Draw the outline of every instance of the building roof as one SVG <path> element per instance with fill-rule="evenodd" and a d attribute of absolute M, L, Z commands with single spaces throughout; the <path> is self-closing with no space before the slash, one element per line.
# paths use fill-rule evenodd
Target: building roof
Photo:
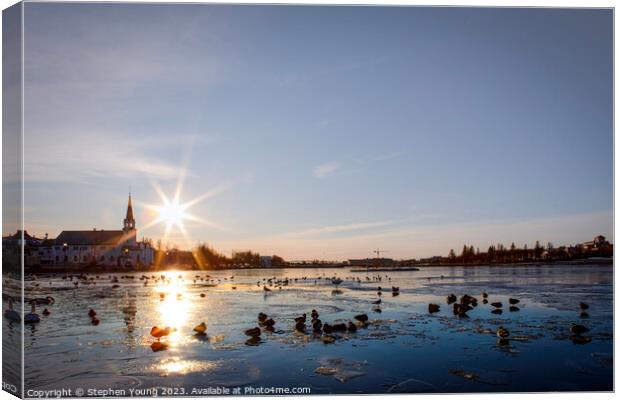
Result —
<path fill-rule="evenodd" d="M 125 239 L 123 230 L 85 230 L 83 231 L 62 231 L 56 239 L 56 244 L 81 245 L 116 245 Z"/>

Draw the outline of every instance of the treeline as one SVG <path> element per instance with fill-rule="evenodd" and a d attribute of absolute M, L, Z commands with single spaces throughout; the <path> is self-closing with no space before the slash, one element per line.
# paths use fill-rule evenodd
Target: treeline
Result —
<path fill-rule="evenodd" d="M 508 247 L 501 243 L 489 246 L 486 252 L 481 252 L 479 248 L 474 248 L 471 244 L 470 246 L 464 245 L 459 254 L 456 253 L 454 249 L 450 250 L 446 258 L 441 258 L 440 262 L 455 264 L 474 264 L 507 263 L 532 262 L 546 260 L 567 260 L 591 257 L 609 257 L 613 255 L 613 247 L 610 245 L 593 248 L 585 247 L 580 244 L 572 246 L 561 246 L 556 248 L 552 243 L 542 246 L 538 240 L 533 248 L 528 248 L 527 244 L 520 248 L 517 247 L 514 242 Z"/>
<path fill-rule="evenodd" d="M 267 257 L 262 257 L 257 253 L 250 251 L 243 251 L 235 252 L 229 257 L 219 252 L 212 247 L 206 244 L 201 244 L 193 251 L 185 251 L 174 248 L 163 248 L 160 244 L 155 250 L 155 264 L 159 266 L 178 265 L 187 265 L 204 269 L 224 269 L 232 267 L 279 267 L 286 264 L 285 260 L 280 256 L 274 255 Z"/>

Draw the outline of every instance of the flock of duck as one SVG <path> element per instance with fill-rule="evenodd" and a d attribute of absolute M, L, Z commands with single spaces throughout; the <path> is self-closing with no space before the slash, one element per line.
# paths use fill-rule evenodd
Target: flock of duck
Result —
<path fill-rule="evenodd" d="M 354 333 L 360 328 L 366 327 L 369 319 L 367 314 L 359 314 L 354 316 L 355 321 L 332 323 L 322 322 L 317 311 L 312 308 L 309 322 L 305 313 L 293 320 L 294 331 L 304 334 L 309 329 L 314 336 L 319 336 L 324 343 L 334 343 L 340 332 Z M 453 314 L 459 318 L 468 318 L 468 313 L 478 306 L 478 298 L 465 294 L 459 298 L 452 292 L 446 298 L 446 303 L 452 306 Z M 274 332 L 276 321 L 263 312 L 259 312 L 257 320 L 258 326 L 245 330 L 244 334 L 250 338 L 246 340 L 246 345 L 257 345 L 261 340 L 261 332 Z M 24 300 L 31 305 L 31 311 L 24 316 L 24 324 L 34 324 L 40 322 L 41 318 L 36 312 L 36 305 L 52 305 L 55 301 L 53 297 L 49 296 Z M 313 280 L 307 277 L 295 278 L 284 278 L 270 277 L 257 281 L 257 286 L 262 286 L 265 292 L 271 291 L 270 287 L 282 288 L 293 282 Z M 164 350 L 169 346 L 161 339 L 176 331 L 176 328 L 154 326 L 149 333 L 157 340 L 150 345 L 153 351 Z M 593 338 L 584 335 L 590 330 L 586 326 L 572 323 L 569 328 L 570 338 L 576 344 L 589 343 Z M 65 275 L 62 279 L 69 279 L 77 289 L 80 282 L 94 285 L 100 277 L 89 277 L 85 274 Z M 20 314 L 14 308 L 14 299 L 8 296 L 8 308 L 4 312 L 4 317 L 15 322 L 21 322 Z M 234 276 L 221 278 L 196 275 L 192 282 L 196 285 L 198 281 L 214 284 L 234 280 Z M 499 302 L 489 302 L 487 293 L 483 292 L 481 302 L 492 307 L 491 314 L 503 314 L 503 304 Z M 144 281 L 145 287 L 150 281 L 170 284 L 172 280 L 167 275 L 153 276 L 142 275 L 138 279 Z M 495 332 L 501 344 L 509 343 L 510 332 L 501 325 Z M 321 280 L 337 286 L 343 283 L 343 279 L 323 275 L 314 279 L 315 285 Z M 371 302 L 374 312 L 381 313 L 381 298 L 384 288 L 377 286 L 377 299 Z M 192 328 L 196 337 L 206 337 L 207 325 L 204 321 Z M 518 313 L 520 300 L 515 298 L 508 298 L 508 311 Z M 580 318 L 588 318 L 589 304 L 579 302 Z M 95 310 L 91 308 L 88 312 L 91 324 L 95 326 L 100 323 Z M 427 310 L 431 314 L 440 312 L 440 304 L 430 303 Z M 366 282 L 381 282 L 383 278 L 381 275 L 365 276 Z M 118 287 L 119 278 L 109 274 L 108 278 L 114 284 L 112 288 Z M 391 286 L 392 296 L 397 296 L 401 293 L 399 287 Z M 362 279 L 358 277 L 346 277 L 346 279 L 356 283 L 361 283 Z M 137 277 L 131 275 L 122 275 L 120 279 L 132 280 Z M 43 315 L 47 316 L 51 314 L 48 308 L 44 308 Z M 163 292 L 159 294 L 161 301 L 167 296 Z M 390 277 L 385 275 L 386 280 L 392 281 Z M 180 274 L 177 279 L 184 279 Z M 200 297 L 207 296 L 201 292 Z M 177 297 L 182 297 L 180 292 Z M 237 287 L 232 286 L 233 291 Z"/>
<path fill-rule="evenodd" d="M 478 299 L 465 293 L 459 300 L 453 292 L 446 297 L 446 303 L 453 306 L 453 314 L 460 318 L 469 318 L 467 313 L 478 306 Z M 576 344 L 584 344 L 588 343 L 593 339 L 589 336 L 583 336 L 590 330 L 586 326 L 572 323 L 569 328 L 570 336 L 571 341 Z M 501 326 L 495 332 L 501 345 L 508 344 L 510 333 L 505 327 Z M 515 298 L 508 298 L 509 312 L 516 312 L 521 309 L 515 305 L 520 304 L 520 300 Z M 579 317 L 588 319 L 589 315 L 586 310 L 589 309 L 589 305 L 580 301 L 579 306 L 580 312 Z M 493 302 L 489 305 L 493 307 L 490 313 L 497 314 L 502 314 L 503 303 L 499 302 Z M 440 311 L 440 305 L 431 302 L 428 306 L 428 311 L 431 315 Z M 487 292 L 481 294 L 483 304 L 489 304 Z"/>

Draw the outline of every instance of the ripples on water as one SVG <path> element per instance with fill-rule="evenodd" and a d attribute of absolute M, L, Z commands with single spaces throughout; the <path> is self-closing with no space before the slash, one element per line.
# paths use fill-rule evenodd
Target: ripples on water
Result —
<path fill-rule="evenodd" d="M 25 327 L 26 388 L 48 389 L 61 387 L 124 388 L 149 388 L 157 386 L 202 387 L 211 386 L 308 386 L 315 393 L 355 393 L 612 390 L 613 275 L 611 266 L 512 267 L 428 268 L 419 271 L 381 272 L 382 282 L 366 281 L 367 273 L 352 273 L 345 269 L 303 269 L 189 272 L 165 272 L 166 281 L 141 280 L 138 273 L 131 280 L 116 273 L 118 288 L 107 274 L 90 274 L 91 284 L 75 286 L 60 276 L 39 276 L 37 282 L 27 282 L 26 297 L 54 296 L 56 302 L 39 324 Z M 355 333 L 342 333 L 334 344 L 324 344 L 317 336 L 295 332 L 293 318 L 316 308 L 323 322 L 347 322 L 359 313 L 368 313 L 371 324 Z M 465 320 L 455 317 L 444 299 L 450 293 L 478 296 L 479 304 Z M 256 317 L 260 310 L 276 320 L 274 333 L 263 332 L 256 346 L 247 346 L 244 330 L 257 326 Z M 149 335 L 152 326 L 177 328 L 164 341 L 169 348 L 154 353 L 150 346 L 156 339 Z M 568 328 L 573 322 L 587 324 L 592 341 L 584 345 L 572 344 Z M 263 278 L 294 279 L 289 285 L 265 293 Z M 491 314 L 492 307 L 480 303 L 480 292 L 488 292 L 490 302 L 499 301 L 505 304 L 502 315 Z M 509 329 L 513 340 L 500 345 L 494 332 L 500 325 Z M 203 321 L 208 325 L 208 337 L 194 336 L 193 327 Z M 580 320 L 578 302 L 588 301 L 590 318 Z M 519 312 L 508 312 L 508 297 L 520 298 Z M 374 311 L 378 285 L 384 287 L 380 313 Z M 346 280 L 337 288 L 322 277 L 333 276 Z M 93 327 L 87 314 L 92 307 L 101 323 Z M 428 315 L 428 302 L 442 305 L 439 313 Z M 400 286 L 400 296 L 392 296 L 390 286 Z M 16 330 L 6 334 L 17 336 Z"/>

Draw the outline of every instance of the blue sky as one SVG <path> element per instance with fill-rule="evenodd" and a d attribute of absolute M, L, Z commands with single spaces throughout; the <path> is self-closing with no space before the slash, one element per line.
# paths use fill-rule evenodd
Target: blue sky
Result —
<path fill-rule="evenodd" d="M 28 231 L 55 236 L 63 229 L 120 228 L 129 187 L 137 203 L 138 229 L 154 218 L 143 205 L 160 203 L 154 184 L 171 196 L 183 175 L 182 202 L 212 191 L 214 195 L 192 206 L 188 212 L 212 223 L 186 221 L 189 243 L 174 229 L 168 240 L 183 247 L 206 241 L 222 251 L 253 249 L 265 254 L 278 253 L 290 259 L 367 257 L 377 247 L 391 251 L 385 255 L 404 258 L 443 254 L 468 242 L 483 249 L 496 242 L 532 245 L 536 239 L 561 244 L 586 241 L 596 234 L 612 235 L 612 11 L 606 10 L 239 6 L 26 3 L 25 18 L 25 129 L 26 223 Z M 138 234 L 160 239 L 165 227 L 156 225 Z"/>

